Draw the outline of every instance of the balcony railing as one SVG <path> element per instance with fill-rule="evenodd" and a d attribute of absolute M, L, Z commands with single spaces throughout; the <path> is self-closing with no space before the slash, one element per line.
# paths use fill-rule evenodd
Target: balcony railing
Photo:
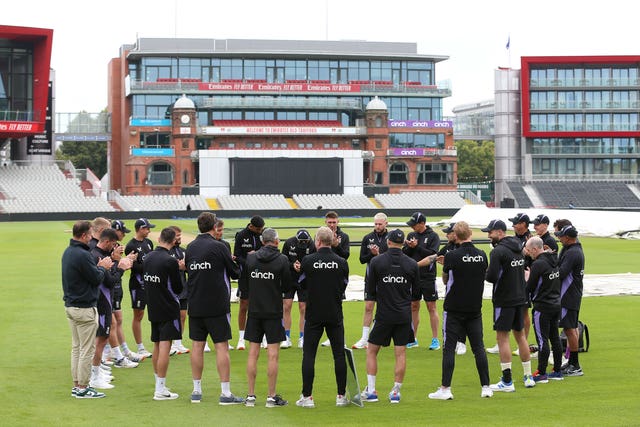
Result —
<path fill-rule="evenodd" d="M 530 87 L 541 88 L 570 87 L 636 87 L 640 86 L 640 78 L 607 78 L 557 79 L 530 79 Z"/>
<path fill-rule="evenodd" d="M 601 123 L 599 124 L 547 124 L 543 125 L 535 124 L 530 124 L 530 131 L 535 132 L 554 132 L 558 131 L 575 132 L 605 131 L 622 132 L 633 132 L 640 131 L 640 124 Z"/>
<path fill-rule="evenodd" d="M 28 122 L 39 122 L 40 114 L 41 113 L 33 111 L 25 110 L 0 110 L 0 121 L 5 121 Z"/>
<path fill-rule="evenodd" d="M 256 108 L 295 108 L 316 109 L 320 108 L 324 109 L 328 108 L 350 110 L 358 110 L 362 109 L 362 104 L 359 100 L 353 99 L 344 99 L 328 97 L 299 98 L 285 97 L 281 98 L 277 97 L 214 97 L 201 100 L 197 105 L 201 108 L 216 108 L 233 109 Z"/>
<path fill-rule="evenodd" d="M 534 110 L 609 110 L 613 109 L 618 110 L 638 110 L 640 107 L 640 101 L 601 101 L 597 102 L 583 101 L 573 101 L 567 102 L 557 101 L 551 102 L 537 102 L 539 103 L 532 102 L 529 109 Z"/>

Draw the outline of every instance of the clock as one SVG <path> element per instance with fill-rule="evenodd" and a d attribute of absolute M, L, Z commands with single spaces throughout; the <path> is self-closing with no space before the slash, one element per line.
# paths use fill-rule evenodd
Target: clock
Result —
<path fill-rule="evenodd" d="M 186 114 L 184 114 L 180 117 L 180 121 L 184 124 L 188 124 L 190 121 L 190 116 Z"/>

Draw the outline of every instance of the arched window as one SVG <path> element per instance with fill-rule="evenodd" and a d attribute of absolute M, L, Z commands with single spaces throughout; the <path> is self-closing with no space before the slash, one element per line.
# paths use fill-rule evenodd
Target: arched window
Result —
<path fill-rule="evenodd" d="M 139 172 L 136 168 L 136 170 L 134 170 L 134 185 L 139 185 Z"/>
<path fill-rule="evenodd" d="M 408 184 L 408 168 L 405 163 L 397 162 L 390 165 L 389 172 L 389 184 Z"/>
<path fill-rule="evenodd" d="M 148 173 L 147 173 L 149 185 L 172 185 L 174 181 L 174 173 L 172 165 L 168 163 L 164 162 L 157 162 L 151 164 L 148 169 Z"/>

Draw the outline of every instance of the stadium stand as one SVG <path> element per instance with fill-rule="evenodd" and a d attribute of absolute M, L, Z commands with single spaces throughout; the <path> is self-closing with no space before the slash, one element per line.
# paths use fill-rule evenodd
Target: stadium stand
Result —
<path fill-rule="evenodd" d="M 208 210 L 209 207 L 205 198 L 199 195 L 153 195 L 149 196 L 122 196 L 118 198 L 118 202 L 121 208 L 126 211 L 178 211 L 187 210 L 187 206 L 193 210 Z"/>
<path fill-rule="evenodd" d="M 10 165 L 0 167 L 0 209 L 6 213 L 70 212 L 108 212 L 115 210 L 105 199 L 99 197 L 88 197 L 84 195 L 77 179 L 73 178 L 67 178 L 57 165 L 52 164 L 47 166 L 35 165 L 26 166 Z"/>
<path fill-rule="evenodd" d="M 378 194 L 375 198 L 384 208 L 393 209 L 414 209 L 437 208 L 460 208 L 465 205 L 465 201 L 457 191 L 432 191 L 430 192 L 408 192 L 396 194 Z"/>
<path fill-rule="evenodd" d="M 539 194 L 546 206 L 565 208 L 570 205 L 577 208 L 640 208 L 640 200 L 632 190 L 624 182 L 589 182 L 567 181 L 554 181 L 550 182 L 537 182 L 532 184 Z"/>
<path fill-rule="evenodd" d="M 510 181 L 512 182 L 507 182 L 508 187 L 510 190 L 515 200 L 518 207 L 523 208 L 530 208 L 534 206 L 528 195 L 526 193 L 524 189 L 524 185 L 520 182 Z"/>
<path fill-rule="evenodd" d="M 292 209 L 291 205 L 288 203 L 283 195 L 224 195 L 218 197 L 218 202 L 222 209 L 227 210 L 288 210 Z"/>
<path fill-rule="evenodd" d="M 316 209 L 321 206 L 324 209 L 374 209 L 377 207 L 363 194 L 346 195 L 344 194 L 294 194 L 293 199 L 299 207 L 301 209 Z"/>

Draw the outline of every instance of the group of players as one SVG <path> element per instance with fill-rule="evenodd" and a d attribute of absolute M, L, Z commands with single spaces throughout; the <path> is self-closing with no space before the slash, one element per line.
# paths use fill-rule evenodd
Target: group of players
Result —
<path fill-rule="evenodd" d="M 279 348 L 291 348 L 291 309 L 297 292 L 300 317 L 298 347 L 303 348 L 303 388 L 297 406 L 314 407 L 312 392 L 317 345 L 325 331 L 334 357 L 337 390 L 336 405 L 347 406 L 342 301 L 348 281 L 349 236 L 340 229 L 338 215 L 332 211 L 325 214 L 325 226 L 318 229 L 314 240 L 306 229 L 286 240 L 280 252 L 278 232 L 266 226 L 261 216 L 253 216 L 246 228 L 236 234 L 233 253 L 223 237 L 224 222 L 206 211 L 198 217 L 199 236 L 184 250 L 181 246 L 181 230 L 174 226 L 161 230 L 156 249 L 147 237 L 153 225 L 143 217 L 135 222 L 135 236 L 124 248 L 118 244 L 129 231 L 122 221 L 94 220 L 88 245 L 98 272 L 103 271 L 97 305 L 98 328 L 92 357 L 90 382 L 81 380 L 72 358 L 73 397 L 105 397 L 95 388 L 112 388 L 109 363 L 117 367 L 133 367 L 151 355 L 156 379 L 154 400 L 170 400 L 179 397 L 165 386 L 170 354 L 189 352 L 180 341 L 188 312 L 193 380 L 192 403 L 202 400 L 203 353 L 208 350 L 207 339 L 210 335 L 215 346 L 217 368 L 221 384 L 220 404 L 256 405 L 255 382 L 260 346 L 268 349 L 268 384 L 267 407 L 285 406 L 288 402 L 276 393 Z M 436 279 L 436 263 L 442 263 L 446 292 L 443 317 L 443 356 L 442 387 L 428 396 L 433 399 L 453 399 L 450 388 L 456 352 L 463 355 L 466 336 L 475 355 L 484 398 L 496 391 L 514 391 L 508 333 L 511 329 L 518 343 L 526 387 L 568 375 L 583 375 L 577 359 L 577 318 L 581 296 L 584 259 L 575 228 L 566 220 L 555 221 L 556 233 L 563 245 L 558 268 L 556 243 L 546 230 L 550 220 L 542 214 L 534 220 L 534 227 L 541 238 L 528 235 L 529 216 L 521 214 L 511 219 L 517 236 L 508 238 L 503 221 L 494 220 L 485 229 L 494 246 L 489 264 L 485 253 L 471 244 L 471 231 L 466 223 L 451 224 L 444 231 L 449 242 L 441 251 L 439 237 L 426 223 L 425 215 L 416 211 L 406 223 L 414 230 L 405 237 L 401 230 L 387 231 L 387 216 L 381 212 L 374 217 L 374 230 L 362 239 L 359 262 L 367 264 L 362 338 L 351 347 L 367 351 L 367 385 L 361 395 L 363 401 L 378 402 L 376 387 L 377 353 L 393 339 L 396 359 L 395 380 L 388 401 L 398 403 L 406 366 L 405 349 L 417 346 L 420 299 L 425 298 L 430 316 L 432 335 L 431 350 L 439 349 Z M 249 389 L 246 399 L 232 395 L 230 388 L 230 279 L 238 279 L 239 313 L 238 317 L 239 339 L 236 348 L 243 351 L 249 341 L 247 372 Z M 503 377 L 491 386 L 482 334 L 481 307 L 485 276 L 493 285 L 494 320 Z M 132 330 L 137 344 L 137 354 L 128 349 L 122 330 L 122 296 L 121 275 L 131 268 L 129 285 L 133 310 Z M 533 303 L 534 326 L 539 349 L 539 368 L 532 376 L 527 331 L 528 301 Z M 142 342 L 140 326 L 147 307 L 154 353 L 149 353 Z M 557 327 L 559 320 L 566 333 L 571 351 L 567 366 L 561 367 L 562 354 Z M 546 374 L 550 338 L 555 370 Z M 67 309 L 72 306 L 65 280 L 63 255 L 63 284 Z M 73 350 L 78 351 L 73 321 L 68 313 L 74 336 Z"/>

